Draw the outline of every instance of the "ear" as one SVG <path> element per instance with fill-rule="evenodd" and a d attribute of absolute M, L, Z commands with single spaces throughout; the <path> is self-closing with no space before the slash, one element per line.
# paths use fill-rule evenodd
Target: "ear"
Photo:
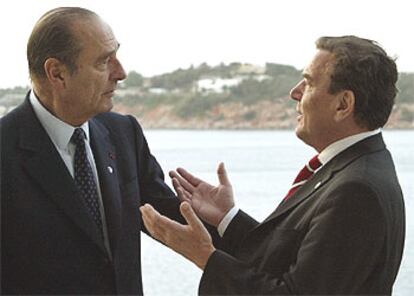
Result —
<path fill-rule="evenodd" d="M 66 66 L 62 63 L 62 62 L 55 58 L 49 58 L 45 61 L 44 65 L 44 69 L 48 80 L 54 88 L 65 88 L 66 84 L 65 83 L 65 79 L 68 73 Z"/>
<path fill-rule="evenodd" d="M 337 101 L 336 112 L 334 117 L 335 121 L 339 122 L 353 116 L 355 105 L 355 96 L 353 92 L 349 90 L 344 90 L 346 91 L 343 91 L 338 94 Z"/>

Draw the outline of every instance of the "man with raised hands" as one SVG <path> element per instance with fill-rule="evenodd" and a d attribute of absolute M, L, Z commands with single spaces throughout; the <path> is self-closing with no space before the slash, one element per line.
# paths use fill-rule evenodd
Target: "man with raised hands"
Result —
<path fill-rule="evenodd" d="M 232 187 L 223 164 L 218 167 L 219 186 L 213 186 L 182 169 L 170 173 L 175 188 L 182 202 L 180 209 L 189 225 L 181 225 L 160 214 L 149 205 L 141 207 L 142 217 L 150 233 L 171 248 L 195 263 L 203 272 L 198 291 L 203 295 L 288 295 L 292 294 L 321 295 L 341 294 L 390 295 L 401 263 L 405 234 L 405 218 L 403 197 L 390 153 L 385 146 L 380 128 L 384 126 L 389 117 L 397 90 L 395 86 L 398 76 L 395 63 L 376 42 L 352 36 L 318 38 L 316 43 L 317 51 L 313 59 L 303 72 L 303 78 L 291 91 L 290 95 L 297 103 L 298 120 L 296 134 L 302 141 L 316 150 L 317 154 L 299 173 L 290 189 L 279 206 L 268 210 L 272 213 L 260 223 L 234 205 Z M 198 217 L 217 228 L 222 238 L 219 246 L 214 246 L 210 237 Z"/>

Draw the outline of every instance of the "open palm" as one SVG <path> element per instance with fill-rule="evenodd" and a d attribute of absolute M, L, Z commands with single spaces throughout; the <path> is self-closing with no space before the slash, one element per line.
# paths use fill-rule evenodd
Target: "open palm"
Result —
<path fill-rule="evenodd" d="M 220 222 L 226 214 L 234 205 L 233 192 L 232 187 L 228 179 L 226 171 L 223 163 L 220 163 L 217 171 L 219 182 L 218 186 L 214 186 L 194 176 L 182 168 L 178 168 L 176 173 L 175 171 L 170 172 L 174 187 L 180 200 L 189 202 L 196 213 L 201 219 L 210 224 L 217 227 Z"/>

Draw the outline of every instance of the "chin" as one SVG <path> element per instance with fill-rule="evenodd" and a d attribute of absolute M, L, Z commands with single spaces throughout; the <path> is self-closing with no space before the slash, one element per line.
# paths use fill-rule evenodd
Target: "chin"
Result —
<path fill-rule="evenodd" d="M 100 106 L 100 107 L 95 114 L 95 116 L 97 115 L 111 111 L 112 107 L 112 105 L 106 105 L 104 106 Z"/>
<path fill-rule="evenodd" d="M 303 127 L 299 124 L 298 124 L 295 129 L 296 136 L 301 139 L 301 135 L 303 134 Z"/>
<path fill-rule="evenodd" d="M 295 130 L 296 136 L 301 140 L 306 143 L 307 143 L 307 140 L 306 133 L 303 128 L 302 126 L 297 126 Z"/>
<path fill-rule="evenodd" d="M 111 98 L 110 98 L 103 103 L 105 104 L 102 104 L 101 109 L 102 114 L 104 112 L 109 112 L 114 106 L 113 102 Z"/>
<path fill-rule="evenodd" d="M 106 112 L 109 112 L 111 110 L 113 110 L 111 109 L 115 106 L 114 105 L 112 101 L 107 105 L 107 109 Z"/>
<path fill-rule="evenodd" d="M 319 143 L 317 142 L 315 142 L 315 136 L 310 133 L 302 128 L 297 127 L 295 131 L 296 132 L 296 136 L 304 143 L 309 146 L 320 152 L 321 151 L 317 149 Z"/>

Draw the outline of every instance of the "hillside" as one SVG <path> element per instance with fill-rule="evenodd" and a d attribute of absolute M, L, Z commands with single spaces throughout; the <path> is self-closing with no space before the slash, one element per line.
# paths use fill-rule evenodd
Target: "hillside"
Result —
<path fill-rule="evenodd" d="M 268 63 L 263 67 L 247 64 L 234 63 L 227 65 L 222 64 L 214 67 L 204 64 L 195 68 L 183 69 L 150 78 L 145 78 L 135 72 L 131 72 L 116 96 L 116 111 L 133 114 L 148 128 L 197 128 L 204 129 L 209 128 L 254 129 L 273 128 L 284 129 L 293 128 L 296 124 L 295 102 L 289 99 L 289 91 L 301 78 L 301 71 L 290 66 Z M 399 92 L 394 110 L 387 126 L 389 128 L 414 128 L 414 73 L 400 73 L 398 84 Z"/>
<path fill-rule="evenodd" d="M 121 84 L 115 95 L 115 111 L 136 116 L 145 128 L 227 129 L 286 129 L 293 128 L 296 124 L 295 102 L 288 97 L 289 91 L 301 78 L 301 71 L 290 66 L 268 63 L 264 67 L 247 64 L 237 63 L 232 63 L 228 65 L 222 64 L 213 67 L 206 64 L 186 69 L 179 69 L 173 72 L 151 77 L 145 77 L 134 71 L 130 72 L 126 80 Z M 388 128 L 414 128 L 414 73 L 400 73 L 398 84 L 399 92 L 391 117 L 387 125 Z M 5 90 L 0 90 L 0 115 L 6 112 L 20 101 L 24 95 L 25 87 Z"/>

